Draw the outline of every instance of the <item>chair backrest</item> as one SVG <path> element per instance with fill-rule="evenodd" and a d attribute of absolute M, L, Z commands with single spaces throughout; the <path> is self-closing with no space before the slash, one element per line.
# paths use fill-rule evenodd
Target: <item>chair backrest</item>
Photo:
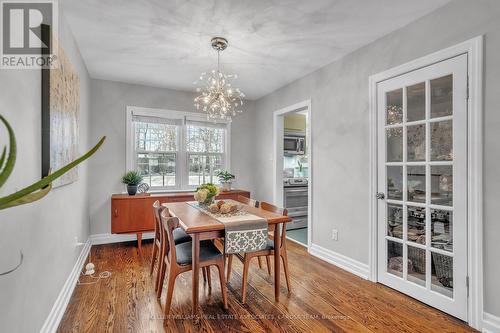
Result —
<path fill-rule="evenodd" d="M 160 214 L 164 207 L 160 205 L 160 204 L 159 200 L 156 200 L 153 204 L 154 217 L 155 223 L 155 239 L 157 239 L 161 240 L 161 223 Z"/>
<path fill-rule="evenodd" d="M 260 208 L 264 210 L 268 211 L 285 216 L 288 216 L 288 210 L 284 208 L 280 208 L 276 206 L 266 202 L 261 202 L 260 204 Z M 281 236 L 281 247 L 285 246 L 286 244 L 286 223 L 282 223 Z"/>
<path fill-rule="evenodd" d="M 164 209 L 161 213 L 161 221 L 162 225 L 163 239 L 165 240 L 164 245 L 163 253 L 168 254 L 168 259 L 171 264 L 176 264 L 176 256 L 175 243 L 174 239 L 173 232 L 179 225 L 179 219 L 176 217 L 172 217 L 169 212 L 168 209 Z"/>
<path fill-rule="evenodd" d="M 243 203 L 250 206 L 258 208 L 259 207 L 259 203 L 257 200 L 251 199 L 247 197 L 240 195 L 238 195 L 236 199 L 236 201 Z"/>

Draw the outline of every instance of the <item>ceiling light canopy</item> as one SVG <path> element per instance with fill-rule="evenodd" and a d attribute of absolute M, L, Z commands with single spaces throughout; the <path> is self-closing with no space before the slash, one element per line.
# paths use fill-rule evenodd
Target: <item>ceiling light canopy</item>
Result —
<path fill-rule="evenodd" d="M 239 89 L 232 86 L 231 81 L 237 78 L 237 74 L 225 74 L 220 71 L 220 53 L 228 47 L 228 42 L 225 38 L 219 37 L 214 37 L 211 41 L 212 48 L 217 51 L 217 69 L 209 72 L 202 73 L 199 79 L 196 83 L 202 85 L 195 90 L 200 94 L 194 100 L 196 109 L 207 113 L 208 119 L 215 121 L 220 120 L 231 121 L 233 116 L 242 112 L 241 108 L 245 95 Z"/>

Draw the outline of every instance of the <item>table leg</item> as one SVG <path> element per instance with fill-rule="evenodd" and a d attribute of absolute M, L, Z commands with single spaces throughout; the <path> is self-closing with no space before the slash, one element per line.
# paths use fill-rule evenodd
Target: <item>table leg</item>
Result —
<path fill-rule="evenodd" d="M 142 232 L 138 232 L 140 233 L 137 233 L 137 238 L 138 248 L 138 252 L 141 256 L 142 254 Z"/>
<path fill-rule="evenodd" d="M 280 230 L 280 224 L 275 224 L 274 231 L 274 259 L 275 289 L 275 301 L 279 301 L 280 285 Z"/>
<path fill-rule="evenodd" d="M 195 233 L 191 235 L 192 239 L 192 303 L 192 314 L 195 315 L 197 314 L 198 303 L 199 287 L 199 270 L 200 266 L 199 259 L 200 245 L 199 234 Z"/>

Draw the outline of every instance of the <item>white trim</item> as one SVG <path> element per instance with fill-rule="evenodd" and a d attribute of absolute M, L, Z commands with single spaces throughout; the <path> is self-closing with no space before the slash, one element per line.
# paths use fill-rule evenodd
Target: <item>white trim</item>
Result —
<path fill-rule="evenodd" d="M 489 333 L 499 333 L 500 331 L 500 317 L 498 317 L 489 313 L 485 312 L 483 313 L 482 328 L 482 332 Z"/>
<path fill-rule="evenodd" d="M 306 108 L 307 116 L 307 122 L 306 141 L 308 161 L 308 226 L 307 245 L 308 251 L 310 251 L 312 242 L 313 207 L 313 178 L 312 129 L 312 117 L 311 100 L 308 99 L 287 107 L 274 111 L 273 116 L 273 203 L 279 206 L 283 206 L 283 189 L 282 172 L 283 168 L 278 159 L 282 154 L 283 149 L 282 145 L 283 131 L 282 122 L 278 121 L 280 117 L 291 112 Z M 281 140 L 277 140 L 280 136 Z"/>
<path fill-rule="evenodd" d="M 116 243 L 121 242 L 134 241 L 138 240 L 136 234 L 117 234 L 106 233 L 102 234 L 94 234 L 89 237 L 89 239 L 92 245 L 96 245 Z M 147 232 L 142 234 L 142 239 L 154 239 L 154 232 Z"/>
<path fill-rule="evenodd" d="M 358 276 L 364 279 L 369 279 L 369 267 L 368 265 L 343 255 L 322 247 L 316 244 L 312 244 L 310 247 L 309 253 L 314 256 L 329 263 Z"/>
<path fill-rule="evenodd" d="M 172 110 L 166 109 L 152 108 L 133 106 L 126 106 L 126 157 L 126 170 L 131 170 L 135 169 L 134 151 L 134 137 L 132 121 L 132 115 L 160 117 L 183 120 L 183 125 L 179 134 L 180 138 L 179 143 L 181 147 L 185 147 L 184 141 L 185 141 L 183 129 L 185 124 L 185 119 L 211 123 L 211 122 L 204 113 Z M 161 188 L 155 188 L 151 191 L 165 192 L 172 191 L 193 191 L 197 186 L 190 186 L 187 184 L 183 184 L 183 181 L 188 181 L 187 169 L 180 168 L 185 163 L 187 167 L 187 152 L 178 149 L 176 162 L 185 161 L 181 163 L 176 163 L 176 186 Z M 227 170 L 231 171 L 231 122 L 227 121 L 219 121 L 217 122 L 226 125 L 226 131 L 224 147 L 225 152 L 222 156 L 224 167 Z"/>
<path fill-rule="evenodd" d="M 371 76 L 369 80 L 369 110 L 370 132 L 370 163 L 369 220 L 369 276 L 372 281 L 377 282 L 377 201 L 375 197 L 377 190 L 377 123 L 376 119 L 377 105 L 376 89 L 379 82 L 392 78 L 462 54 L 468 54 L 469 97 L 468 122 L 468 182 L 468 253 L 469 289 L 468 324 L 477 329 L 481 329 L 483 308 L 483 254 L 482 250 L 483 230 L 483 103 L 482 95 L 483 57 L 483 35 L 467 41 Z M 474 224 L 469 222 L 474 220 Z"/>
<path fill-rule="evenodd" d="M 60 292 L 53 306 L 40 331 L 42 333 L 51 333 L 56 331 L 68 305 L 86 259 L 87 258 L 91 248 L 91 243 L 89 238 L 85 243 L 75 264 Z"/>

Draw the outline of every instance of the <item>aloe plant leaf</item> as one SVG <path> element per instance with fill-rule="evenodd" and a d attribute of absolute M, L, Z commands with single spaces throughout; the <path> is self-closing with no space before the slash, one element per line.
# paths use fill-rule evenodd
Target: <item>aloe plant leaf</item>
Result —
<path fill-rule="evenodd" d="M 14 132 L 12 128 L 5 118 L 0 114 L 0 119 L 5 125 L 7 129 L 9 136 L 9 154 L 4 167 L 0 172 L 0 188 L 4 184 L 10 175 L 14 167 L 16 159 L 17 153 L 16 141 Z M 3 153 L 2 156 L 6 156 Z M 3 163 L 3 158 L 2 161 Z"/>
<path fill-rule="evenodd" d="M 5 145 L 2 152 L 2 155 L 0 157 L 0 173 L 2 169 L 2 167 L 3 167 L 6 155 L 6 151 L 7 147 Z"/>
<path fill-rule="evenodd" d="M 103 143 L 107 137 L 103 136 L 100 140 L 93 148 L 79 158 L 72 162 L 64 166 L 52 173 L 43 178 L 37 182 L 10 195 L 0 198 L 0 209 L 3 209 L 3 206 L 13 201 L 15 201 L 27 195 L 40 189 L 44 188 L 50 184 L 56 179 L 60 177 L 68 171 L 93 155 L 100 147 Z"/>
<path fill-rule="evenodd" d="M 40 190 L 26 195 L 16 200 L 14 200 L 2 205 L 0 205 L 0 210 L 12 207 L 30 203 L 41 199 L 47 195 L 50 191 L 52 188 L 52 184 L 49 184 L 48 186 Z"/>

